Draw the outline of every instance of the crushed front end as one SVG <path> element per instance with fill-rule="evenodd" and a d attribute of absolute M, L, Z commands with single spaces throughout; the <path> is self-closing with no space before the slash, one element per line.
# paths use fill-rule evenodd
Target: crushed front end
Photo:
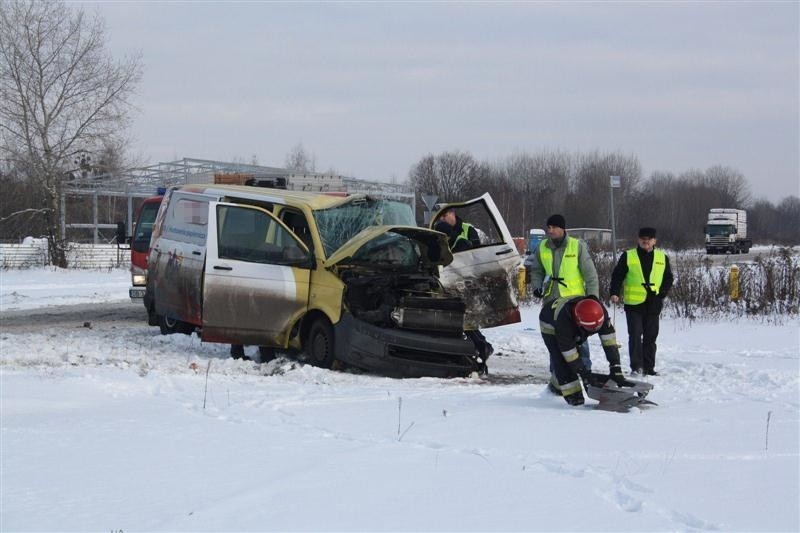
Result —
<path fill-rule="evenodd" d="M 383 234 L 362 247 L 348 259 L 338 264 L 337 271 L 345 287 L 342 319 L 335 325 L 336 353 L 338 359 L 355 367 L 393 377 L 462 377 L 486 371 L 485 363 L 477 357 L 475 344 L 464 335 L 465 305 L 463 299 L 447 295 L 439 280 L 437 264 L 444 256 L 438 234 L 416 229 L 408 232 L 397 231 Z"/>

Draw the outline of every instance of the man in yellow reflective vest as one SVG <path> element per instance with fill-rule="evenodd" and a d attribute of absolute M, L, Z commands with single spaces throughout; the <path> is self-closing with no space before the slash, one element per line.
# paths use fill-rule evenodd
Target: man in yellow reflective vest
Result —
<path fill-rule="evenodd" d="M 656 230 L 651 227 L 643 227 L 638 231 L 638 248 L 630 249 L 622 254 L 613 272 L 610 287 L 611 301 L 616 304 L 623 300 L 628 328 L 630 365 L 632 374 L 659 375 L 655 368 L 656 342 L 659 330 L 659 318 L 663 305 L 663 301 L 674 283 L 668 256 L 660 249 L 656 249 Z"/>
<path fill-rule="evenodd" d="M 451 252 L 458 252 L 480 246 L 480 239 L 476 229 L 470 224 L 464 221 L 456 215 L 455 208 L 452 207 L 445 210 L 439 217 L 433 228 L 437 231 L 444 233 L 448 236 L 448 242 Z"/>
<path fill-rule="evenodd" d="M 547 219 L 545 231 L 548 237 L 525 259 L 526 280 L 533 288 L 533 295 L 542 299 L 542 312 L 554 301 L 560 298 L 579 296 L 593 296 L 599 299 L 599 284 L 596 269 L 585 242 L 567 235 L 565 218 L 559 214 L 554 214 Z M 583 342 L 578 345 L 581 361 L 587 371 L 591 371 L 591 361 L 587 342 Z M 551 390 L 557 392 L 555 384 L 551 379 Z"/>
<path fill-rule="evenodd" d="M 437 231 L 444 233 L 448 236 L 448 242 L 451 252 L 455 253 L 474 248 L 480 246 L 480 237 L 475 227 L 458 217 L 455 208 L 451 207 L 441 213 L 433 228 Z M 474 343 L 478 354 L 484 365 L 487 358 L 493 354 L 493 347 L 479 329 L 465 331 L 465 333 Z"/>

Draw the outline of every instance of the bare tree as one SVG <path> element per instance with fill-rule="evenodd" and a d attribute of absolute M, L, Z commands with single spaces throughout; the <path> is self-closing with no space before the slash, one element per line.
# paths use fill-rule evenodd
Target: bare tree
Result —
<path fill-rule="evenodd" d="M 734 168 L 720 165 L 709 167 L 705 172 L 704 177 L 704 183 L 718 195 L 717 201 L 720 203 L 720 207 L 730 206 L 739 207 L 749 204 L 751 200 L 750 188 L 743 174 Z"/>
<path fill-rule="evenodd" d="M 307 153 L 301 142 L 299 143 L 293 147 L 287 155 L 285 161 L 286 168 L 293 170 L 296 172 L 306 174 L 316 172 L 316 161 L 313 153 Z"/>
<path fill-rule="evenodd" d="M 641 167 L 636 155 L 625 155 L 617 152 L 605 153 L 595 152 L 576 155 L 574 166 L 575 172 L 571 179 L 570 200 L 564 211 L 568 224 L 573 227 L 610 227 L 611 219 L 610 215 L 609 184 L 612 175 L 621 177 L 621 188 L 615 191 L 615 204 L 617 208 L 615 216 L 621 220 L 625 218 L 627 206 L 626 198 L 637 189 L 641 176 Z"/>
<path fill-rule="evenodd" d="M 570 158 L 566 153 L 543 151 L 532 154 L 520 151 L 508 158 L 504 165 L 504 172 L 513 197 L 512 205 L 506 221 L 521 235 L 527 235 L 529 229 L 542 226 L 549 215 L 562 211 L 567 194 L 570 171 Z"/>
<path fill-rule="evenodd" d="M 131 107 L 129 101 L 141 76 L 141 60 L 137 55 L 117 62 L 106 53 L 104 23 L 97 15 L 89 19 L 81 8 L 59 2 L 17 1 L 0 2 L 0 149 L 5 158 L 19 168 L 26 168 L 28 179 L 35 181 L 43 191 L 47 233 L 52 263 L 58 266 L 66 266 L 65 244 L 59 230 L 61 216 L 60 197 L 64 180 L 69 178 L 81 153 L 98 153 L 106 146 L 111 145 L 128 124 Z"/>
<path fill-rule="evenodd" d="M 469 195 L 474 189 L 475 184 L 478 179 L 480 166 L 469 152 L 454 151 L 456 152 L 444 152 L 438 155 L 428 154 L 412 167 L 409 173 L 410 182 L 418 192 L 438 195 L 441 201 L 453 202 L 468 199 Z"/>

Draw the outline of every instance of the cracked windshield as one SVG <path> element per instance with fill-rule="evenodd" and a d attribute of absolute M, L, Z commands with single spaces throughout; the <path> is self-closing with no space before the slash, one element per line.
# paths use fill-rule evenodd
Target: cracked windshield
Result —
<path fill-rule="evenodd" d="M 410 205 L 399 201 L 373 198 L 356 198 L 350 202 L 334 208 L 315 211 L 314 215 L 323 246 L 327 257 L 364 229 L 371 226 L 386 225 L 416 226 L 414 216 Z"/>

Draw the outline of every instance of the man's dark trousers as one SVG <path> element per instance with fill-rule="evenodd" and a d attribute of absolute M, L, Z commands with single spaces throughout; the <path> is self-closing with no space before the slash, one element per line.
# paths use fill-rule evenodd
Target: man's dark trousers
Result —
<path fill-rule="evenodd" d="M 656 341 L 659 331 L 659 313 L 648 312 L 644 304 L 641 309 L 630 307 L 626 308 L 626 320 L 628 329 L 629 343 L 628 347 L 629 351 L 631 370 L 636 371 L 652 372 L 655 368 Z"/>

